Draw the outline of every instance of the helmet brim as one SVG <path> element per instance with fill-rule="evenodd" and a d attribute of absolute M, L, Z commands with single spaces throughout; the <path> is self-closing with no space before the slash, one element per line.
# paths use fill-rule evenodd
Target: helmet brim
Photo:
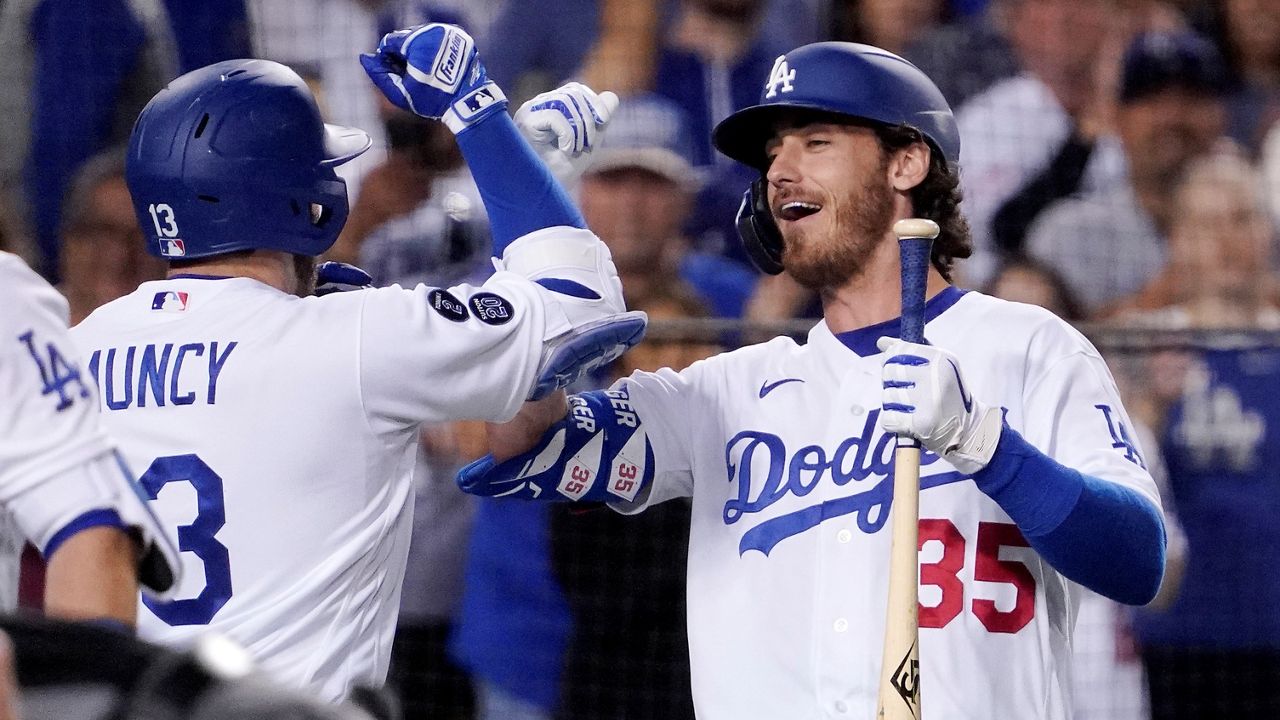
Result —
<path fill-rule="evenodd" d="M 723 154 L 739 162 L 763 172 L 769 166 L 764 146 L 774 135 L 778 122 L 782 117 L 798 111 L 840 116 L 829 108 L 817 104 L 781 102 L 749 107 L 738 111 L 727 117 L 714 128 L 712 138 L 714 146 Z"/>
<path fill-rule="evenodd" d="M 320 164 L 325 167 L 335 167 L 343 164 L 362 154 L 371 147 L 372 141 L 367 132 L 356 128 L 325 123 L 324 142 L 325 157 Z"/>

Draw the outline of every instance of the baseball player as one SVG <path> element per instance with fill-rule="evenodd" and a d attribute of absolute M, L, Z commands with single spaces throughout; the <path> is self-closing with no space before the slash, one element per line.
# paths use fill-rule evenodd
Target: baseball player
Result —
<path fill-rule="evenodd" d="M 0 496 L 0 609 L 11 611 L 16 607 L 20 553 L 24 539 L 30 539 L 46 557 L 46 613 L 67 618 L 112 620 L 132 627 L 135 620 L 139 579 L 154 592 L 164 592 L 174 584 L 178 553 L 146 505 L 111 442 L 102 431 L 94 388 L 81 370 L 67 334 L 68 303 L 14 254 L 0 253 L 0 355 Z"/>
<path fill-rule="evenodd" d="M 502 91 L 487 79 L 470 37 L 453 26 L 431 25 L 390 34 L 362 62 L 376 84 L 395 103 L 425 117 L 440 118 L 455 132 L 490 214 L 498 271 L 481 286 L 365 289 L 306 298 L 314 259 L 332 245 L 347 215 L 347 191 L 333 168 L 361 154 L 371 143 L 362 131 L 323 124 L 314 99 L 301 78 L 282 64 L 256 60 L 226 61 L 177 78 L 145 107 L 131 136 L 126 177 L 151 252 L 171 262 L 169 275 L 99 309 L 73 330 L 101 392 L 107 425 L 118 434 L 161 520 L 176 529 L 188 578 L 171 602 L 145 600 L 138 620 L 142 636 L 181 645 L 212 628 L 232 637 L 283 683 L 335 701 L 356 685 L 379 685 L 385 679 L 411 530 L 412 478 L 419 423 L 461 419 L 509 420 L 526 400 L 544 395 L 639 340 L 644 315 L 626 312 L 607 248 L 597 239 L 512 123 Z M 610 100 L 582 90 L 557 98 L 555 108 L 587 108 L 560 125 L 583 145 L 612 109 Z"/>
<path fill-rule="evenodd" d="M 760 170 L 739 214 L 739 230 L 753 259 L 767 272 L 785 271 L 820 294 L 825 314 L 802 345 L 784 337 L 717 356 L 680 371 L 637 372 L 606 390 L 530 403 L 512 423 L 490 429 L 493 453 L 462 470 L 459 485 L 478 494 L 605 502 L 627 514 L 674 497 L 692 497 L 687 603 L 694 701 L 699 718 L 869 718 L 875 710 L 885 616 L 894 434 L 910 434 L 923 442 L 920 508 L 920 668 L 925 716 L 953 718 L 1070 718 L 1070 632 L 1081 585 L 1126 603 L 1145 603 L 1156 593 L 1163 567 L 1164 530 L 1158 497 L 1108 369 L 1090 343 L 1046 310 L 957 289 L 947 281 L 954 261 L 968 255 L 970 244 L 955 190 L 960 145 L 952 112 L 933 83 L 909 62 L 876 47 L 818 42 L 779 56 L 764 83 L 759 104 L 730 115 L 714 131 L 720 152 Z M 900 272 L 893 222 L 907 217 L 929 217 L 941 226 L 930 269 L 924 345 L 899 342 Z"/>

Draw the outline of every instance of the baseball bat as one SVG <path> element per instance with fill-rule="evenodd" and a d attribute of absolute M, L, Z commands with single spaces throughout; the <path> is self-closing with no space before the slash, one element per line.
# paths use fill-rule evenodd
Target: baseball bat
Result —
<path fill-rule="evenodd" d="M 881 720 L 921 720 L 921 710 L 918 635 L 918 528 L 920 443 L 913 438 L 899 435 L 896 443 L 892 511 L 892 527 L 888 597 L 881 673 L 878 694 L 876 719 Z M 940 231 L 937 223 L 926 219 L 913 218 L 900 220 L 894 224 L 893 231 L 899 241 L 901 273 L 901 340 L 918 343 L 923 342 L 924 311 L 931 245 Z"/>

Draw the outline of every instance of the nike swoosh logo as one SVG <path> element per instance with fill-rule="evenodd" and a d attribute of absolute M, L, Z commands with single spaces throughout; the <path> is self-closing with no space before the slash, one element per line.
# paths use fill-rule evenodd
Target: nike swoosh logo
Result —
<path fill-rule="evenodd" d="M 786 378 L 769 384 L 767 381 L 763 383 L 759 391 L 759 398 L 762 399 L 768 394 L 781 385 L 792 382 L 804 382 L 804 380 L 799 378 Z"/>
<path fill-rule="evenodd" d="M 972 412 L 973 406 L 972 396 L 966 392 L 962 382 L 958 368 L 954 361 L 947 360 L 952 367 L 956 377 L 961 397 L 966 413 Z"/>

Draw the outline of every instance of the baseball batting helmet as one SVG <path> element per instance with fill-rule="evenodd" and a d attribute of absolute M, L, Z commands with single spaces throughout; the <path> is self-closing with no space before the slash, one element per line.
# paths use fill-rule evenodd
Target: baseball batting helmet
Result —
<path fill-rule="evenodd" d="M 145 106 L 132 131 L 126 163 L 126 179 L 150 254 L 171 260 L 200 258 L 244 250 L 266 249 L 310 256 L 320 255 L 334 243 L 348 216 L 346 184 L 333 169 L 366 151 L 372 142 L 364 131 L 324 123 L 312 93 L 301 77 L 285 65 L 265 60 L 229 60 L 198 69 L 175 79 Z"/>
<path fill-rule="evenodd" d="M 772 137 L 779 118 L 789 112 L 807 110 L 859 119 L 890 126 L 906 126 L 916 129 L 953 170 L 959 161 L 960 139 L 954 116 L 942 93 L 924 73 L 901 57 L 870 45 L 842 42 L 822 42 L 805 45 L 777 58 L 763 88 L 759 103 L 734 113 L 718 124 L 713 133 L 713 143 L 721 153 L 761 171 L 761 176 L 744 195 L 737 219 L 737 229 L 749 256 L 762 271 L 775 275 L 781 272 L 782 239 L 767 202 L 764 174 L 769 167 L 764 145 Z"/>

